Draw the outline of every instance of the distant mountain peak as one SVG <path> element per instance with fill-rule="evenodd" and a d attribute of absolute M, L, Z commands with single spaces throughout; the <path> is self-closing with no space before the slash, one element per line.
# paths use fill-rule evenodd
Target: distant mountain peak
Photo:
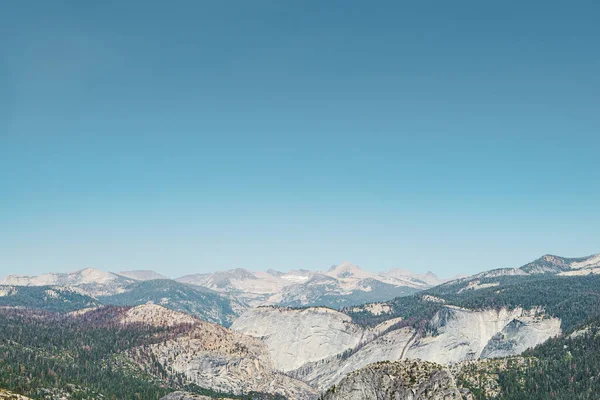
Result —
<path fill-rule="evenodd" d="M 359 266 L 355 265 L 348 261 L 344 261 L 340 264 L 339 264 L 337 268 L 359 268 Z"/>
<path fill-rule="evenodd" d="M 520 269 L 530 274 L 552 273 L 551 274 L 567 273 L 572 270 L 586 269 L 600 266 L 600 255 L 597 254 L 585 257 L 575 258 L 566 258 L 550 254 L 546 254 L 534 261 L 523 266 Z"/>
<path fill-rule="evenodd" d="M 333 276 L 340 278 L 346 278 L 355 277 L 360 274 L 362 278 L 365 272 L 358 266 L 351 263 L 347 261 L 345 261 L 340 264 L 331 268 L 329 271 L 328 275 Z"/>
<path fill-rule="evenodd" d="M 337 265 L 333 265 L 329 270 L 330 272 L 337 271 L 353 270 L 354 269 L 360 270 L 361 268 L 358 266 L 348 261 L 343 261 L 343 262 Z"/>
<path fill-rule="evenodd" d="M 168 279 L 167 277 L 154 271 L 150 270 L 134 270 L 130 271 L 122 271 L 117 274 L 121 276 L 139 281 L 153 280 L 162 279 Z"/>

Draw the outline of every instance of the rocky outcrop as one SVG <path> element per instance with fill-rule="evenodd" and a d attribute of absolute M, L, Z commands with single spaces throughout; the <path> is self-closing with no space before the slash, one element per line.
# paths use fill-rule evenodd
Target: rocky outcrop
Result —
<path fill-rule="evenodd" d="M 262 339 L 269 349 L 275 368 L 282 371 L 290 371 L 298 368 L 306 363 L 318 361 L 356 347 L 359 343 L 368 341 L 373 338 L 372 332 L 364 329 L 353 323 L 348 315 L 331 309 L 323 308 L 294 309 L 270 307 L 261 307 L 250 310 L 241 316 L 232 324 L 231 329 L 247 335 Z"/>
<path fill-rule="evenodd" d="M 324 400 L 455 400 L 471 398 L 468 393 L 463 393 L 458 389 L 451 373 L 442 366 L 432 363 L 413 360 L 414 361 L 386 362 L 370 365 L 345 377 L 340 383 L 327 391 L 324 396 Z"/>
<path fill-rule="evenodd" d="M 419 338 L 407 351 L 405 357 L 411 359 L 416 358 L 444 364 L 490 357 L 494 357 L 520 354 L 524 350 L 541 343 L 550 338 L 560 334 L 560 320 L 556 318 L 545 318 L 535 310 L 527 311 L 519 308 L 510 310 L 504 308 L 499 310 L 491 309 L 479 311 L 468 310 L 452 306 L 445 306 L 436 315 L 431 322 L 431 326 L 435 333 Z M 499 345 L 503 340 L 506 345 Z"/>
<path fill-rule="evenodd" d="M 20 395 L 13 393 L 3 389 L 0 389 L 0 400 L 31 400 L 30 398 Z"/>
<path fill-rule="evenodd" d="M 410 328 L 403 328 L 391 332 L 368 343 L 358 350 L 354 352 L 344 353 L 329 357 L 324 360 L 306 364 L 291 373 L 292 375 L 322 390 L 324 390 L 336 384 L 348 374 L 356 370 L 373 363 L 389 360 L 399 360 L 403 358 L 403 354 L 408 346 L 414 339 L 417 332 Z"/>
<path fill-rule="evenodd" d="M 480 358 L 494 358 L 505 357 L 519 354 L 527 349 L 544 342 L 551 337 L 557 336 L 561 333 L 560 324 L 560 320 L 556 318 L 548 318 L 525 316 L 513 320 L 489 340 L 482 352 Z"/>
<path fill-rule="evenodd" d="M 443 306 L 430 322 L 428 332 L 419 332 L 410 326 L 388 331 L 378 328 L 364 329 L 354 324 L 338 312 L 330 310 L 319 312 L 315 309 L 296 310 L 269 308 L 260 309 L 246 315 L 244 321 L 234 323 L 233 327 L 245 333 L 261 338 L 268 346 L 277 367 L 290 373 L 294 377 L 322 390 L 338 383 L 345 375 L 372 363 L 389 360 L 419 359 L 442 364 L 455 363 L 470 360 L 516 355 L 560 333 L 560 319 L 544 317 L 540 310 L 507 309 L 474 311 L 451 306 Z M 312 354 L 304 351 L 312 346 Z M 383 328 L 391 326 L 383 322 Z M 345 346 L 337 346 L 342 340 Z"/>
<path fill-rule="evenodd" d="M 271 360 L 268 348 L 259 340 L 230 330 L 218 325 L 209 323 L 154 305 L 144 305 L 128 311 L 122 321 L 139 324 L 145 322 L 153 326 L 162 326 L 169 321 L 177 321 L 181 323 L 176 335 L 161 342 L 135 348 L 128 351 L 127 356 L 148 372 L 152 369 L 150 365 L 146 365 L 149 353 L 161 365 L 169 376 L 183 376 L 188 382 L 220 392 L 240 394 L 252 391 L 283 395 L 290 399 L 311 399 L 316 397 L 316 391 L 304 383 L 277 372 Z"/>

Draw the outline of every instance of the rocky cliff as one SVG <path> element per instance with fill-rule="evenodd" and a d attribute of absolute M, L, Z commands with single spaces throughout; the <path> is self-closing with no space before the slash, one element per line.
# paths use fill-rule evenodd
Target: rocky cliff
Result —
<path fill-rule="evenodd" d="M 252 391 L 284 395 L 291 399 L 311 399 L 317 396 L 316 391 L 304 383 L 277 372 L 270 357 L 269 350 L 260 340 L 227 329 L 221 326 L 202 321 L 181 313 L 177 313 L 155 305 L 145 305 L 128 310 L 121 323 L 148 324 L 155 326 L 165 326 L 176 322 L 182 324 L 178 334 L 162 342 L 135 348 L 128 351 L 127 356 L 149 371 L 151 366 L 145 364 L 149 354 L 162 366 L 168 376 L 183 376 L 188 382 L 220 392 L 239 394 Z"/>
<path fill-rule="evenodd" d="M 269 349 L 276 369 L 283 371 L 291 371 L 308 362 L 317 361 L 353 348 L 363 341 L 373 338 L 369 332 L 354 324 L 349 316 L 331 309 L 319 307 L 304 309 L 297 309 L 270 307 L 262 307 L 250 310 L 233 322 L 231 329 L 247 335 L 262 339 Z"/>
<path fill-rule="evenodd" d="M 524 350 L 541 343 L 551 337 L 561 334 L 560 319 L 547 317 L 535 310 L 528 311 L 518 308 L 510 310 L 505 308 L 499 310 L 491 309 L 476 311 L 450 306 L 446 306 L 431 320 L 431 327 L 435 333 L 421 337 L 408 348 L 405 357 L 410 358 L 417 358 L 444 364 L 489 357 L 496 357 L 520 354 Z"/>
<path fill-rule="evenodd" d="M 268 307 L 251 310 L 233 323 L 232 329 L 260 339 L 268 346 L 275 368 L 288 372 L 292 376 L 322 390 L 338 383 L 345 375 L 372 363 L 389 360 L 418 359 L 443 364 L 479 359 L 515 355 L 561 333 L 559 319 L 546 317 L 540 310 L 507 309 L 469 310 L 452 306 L 442 306 L 429 323 L 426 331 L 419 331 L 409 325 L 395 330 L 392 324 L 384 323 L 380 327 L 364 328 L 353 323 L 347 315 L 333 310 L 320 308 L 298 309 L 274 308 Z"/>
<path fill-rule="evenodd" d="M 457 400 L 472 398 L 468 393 L 463 393 L 458 389 L 451 373 L 440 365 L 432 363 L 414 360 L 416 361 L 388 362 L 372 364 L 345 377 L 340 383 L 326 392 L 324 396 L 326 400 Z"/>

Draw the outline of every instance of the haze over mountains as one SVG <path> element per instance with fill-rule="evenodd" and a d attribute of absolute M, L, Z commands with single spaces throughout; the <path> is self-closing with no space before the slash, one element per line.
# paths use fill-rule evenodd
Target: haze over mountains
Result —
<path fill-rule="evenodd" d="M 408 294 L 431 287 L 446 281 L 439 278 L 430 272 L 425 275 L 413 274 L 404 270 L 396 269 L 381 273 L 368 272 L 348 262 L 344 262 L 325 271 L 294 270 L 286 272 L 271 270 L 264 272 L 252 272 L 241 268 L 213 273 L 187 275 L 173 280 L 180 283 L 208 289 L 247 306 L 272 305 L 299 306 L 309 306 L 313 305 L 339 307 L 375 301 L 381 301 Z M 4 277 L 0 284 L 19 286 L 67 286 L 80 288 L 93 297 L 112 296 L 131 291 L 137 282 L 169 279 L 153 271 L 129 271 L 117 273 L 106 272 L 90 268 L 81 270 L 69 273 L 49 273 L 37 276 L 11 275 Z"/>

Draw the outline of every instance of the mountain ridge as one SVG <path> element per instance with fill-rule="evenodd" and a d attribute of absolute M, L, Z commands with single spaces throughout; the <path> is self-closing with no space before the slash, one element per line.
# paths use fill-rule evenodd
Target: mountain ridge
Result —
<path fill-rule="evenodd" d="M 349 262 L 345 261 L 325 271 L 313 271 L 305 269 L 290 270 L 286 272 L 273 270 L 253 272 L 243 268 L 207 273 L 192 274 L 173 279 L 169 279 L 154 271 L 148 270 L 123 271 L 116 273 L 89 268 L 63 273 L 47 273 L 39 275 L 9 275 L 0 280 L 0 285 L 25 286 L 66 286 L 78 288 L 93 297 L 103 297 L 125 295 L 136 283 L 164 280 L 206 288 L 249 307 L 274 304 L 285 306 L 308 306 L 321 305 L 333 307 L 342 307 L 370 302 L 387 300 L 399 296 L 407 295 L 433 286 L 444 281 L 430 272 L 426 274 L 413 274 L 409 271 L 397 269 L 385 272 L 371 272 Z"/>

